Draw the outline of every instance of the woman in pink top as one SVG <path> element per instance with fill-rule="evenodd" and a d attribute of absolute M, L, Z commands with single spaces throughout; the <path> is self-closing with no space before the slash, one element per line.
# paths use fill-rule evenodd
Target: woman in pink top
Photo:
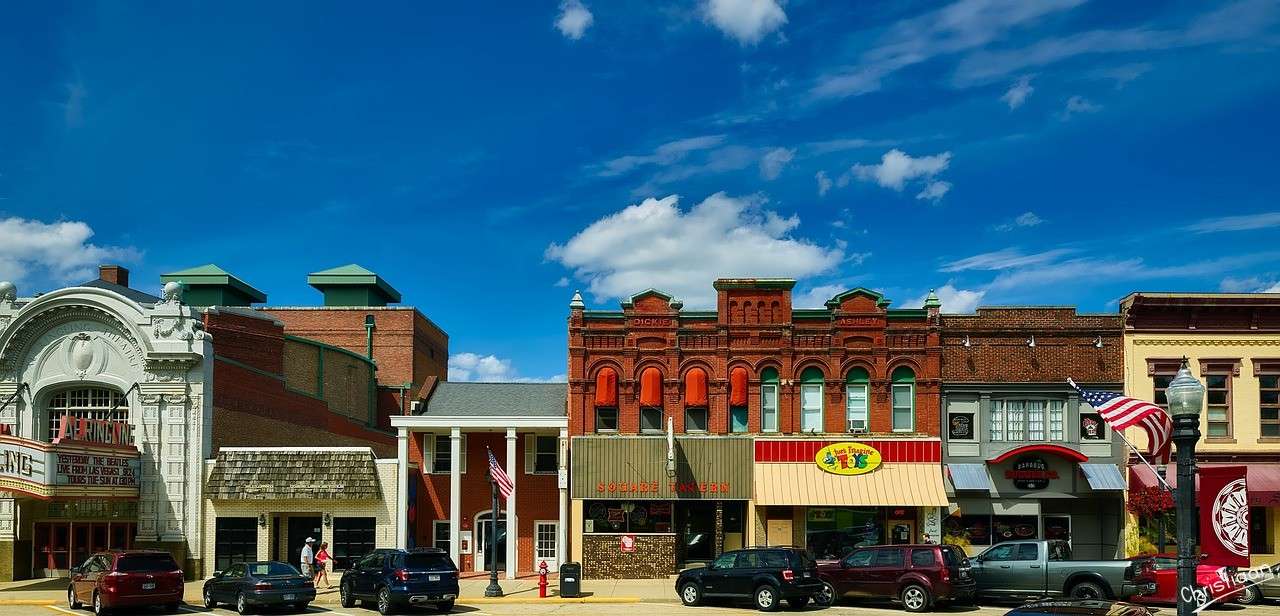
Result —
<path fill-rule="evenodd" d="M 322 542 L 319 549 L 314 557 L 315 565 L 315 570 L 313 582 L 318 589 L 320 580 L 323 576 L 327 588 L 333 588 L 327 576 L 327 572 L 328 564 L 331 559 L 331 557 L 327 550 L 328 542 Z"/>

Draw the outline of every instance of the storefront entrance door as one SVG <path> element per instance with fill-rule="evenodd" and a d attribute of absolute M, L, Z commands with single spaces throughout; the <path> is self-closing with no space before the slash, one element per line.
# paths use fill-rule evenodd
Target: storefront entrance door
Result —
<path fill-rule="evenodd" d="M 291 516 L 288 520 L 288 538 L 287 545 L 288 552 L 282 560 L 297 567 L 301 561 L 301 553 L 305 544 L 305 540 L 309 537 L 317 540 L 312 549 L 318 549 L 321 538 L 322 517 L 318 516 L 307 516 L 303 517 Z"/>
<path fill-rule="evenodd" d="M 695 561 L 711 561 L 715 556 L 715 502 L 682 502 L 676 504 L 676 522 L 683 549 L 684 562 Z"/>
<path fill-rule="evenodd" d="M 483 567 L 476 571 L 491 571 L 493 564 L 493 548 L 491 544 L 492 527 L 490 519 L 490 513 L 486 512 L 477 517 L 476 527 L 479 534 L 479 546 L 483 551 L 483 559 L 474 559 L 478 563 L 483 563 Z M 497 570 L 506 570 L 506 546 L 507 534 L 505 516 L 507 512 L 500 512 L 497 527 Z"/>
<path fill-rule="evenodd" d="M 915 542 L 915 520 L 888 520 L 889 536 L 889 542 L 896 545 L 911 544 Z"/>

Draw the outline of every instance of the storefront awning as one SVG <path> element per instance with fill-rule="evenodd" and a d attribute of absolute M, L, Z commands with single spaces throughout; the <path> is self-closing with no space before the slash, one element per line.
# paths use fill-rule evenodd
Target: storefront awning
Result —
<path fill-rule="evenodd" d="M 1080 463 L 1080 467 L 1090 486 L 1094 490 L 1115 490 L 1122 491 L 1126 489 L 1124 477 L 1116 464 Z"/>
<path fill-rule="evenodd" d="M 948 475 L 955 490 L 959 491 L 966 490 L 989 491 L 991 487 L 991 482 L 985 464 L 965 463 L 948 463 L 946 467 Z"/>
<path fill-rule="evenodd" d="M 1247 466 L 1246 484 L 1249 504 L 1255 506 L 1280 506 L 1280 463 L 1250 462 L 1238 463 L 1197 463 L 1198 468 L 1221 466 Z M 1154 474 L 1148 467 L 1139 463 L 1129 467 L 1130 490 L 1160 486 Z M 1170 464 L 1166 468 L 1165 478 L 1169 485 L 1176 488 L 1176 465 Z"/>
<path fill-rule="evenodd" d="M 886 463 L 873 472 L 851 476 L 828 473 L 812 463 L 755 464 L 754 492 L 756 505 L 868 506 L 947 506 L 948 502 L 941 474 L 936 464 L 910 463 Z"/>

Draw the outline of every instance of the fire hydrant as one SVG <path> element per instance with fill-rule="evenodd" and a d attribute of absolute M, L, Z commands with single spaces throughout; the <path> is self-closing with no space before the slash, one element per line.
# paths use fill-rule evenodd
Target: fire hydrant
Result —
<path fill-rule="evenodd" d="M 539 598 L 547 598 L 547 591 L 548 583 L 547 579 L 548 571 L 548 566 L 545 560 L 540 562 L 539 567 L 539 580 L 538 584 L 539 590 Z"/>

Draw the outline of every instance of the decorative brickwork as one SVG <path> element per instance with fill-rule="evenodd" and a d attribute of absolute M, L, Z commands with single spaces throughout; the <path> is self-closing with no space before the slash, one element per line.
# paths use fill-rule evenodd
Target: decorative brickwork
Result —
<path fill-rule="evenodd" d="M 978 309 L 975 315 L 942 315 L 942 379 L 949 383 L 973 382 L 992 383 L 1062 383 L 1068 375 L 1081 383 L 1119 383 L 1123 381 L 1123 358 L 1122 317 L 1118 315 L 1077 314 L 1072 307 L 1002 307 Z"/>
<path fill-rule="evenodd" d="M 636 535 L 635 552 L 623 553 L 620 548 L 620 535 L 583 535 L 583 579 L 661 579 L 676 573 L 676 535 Z"/>

